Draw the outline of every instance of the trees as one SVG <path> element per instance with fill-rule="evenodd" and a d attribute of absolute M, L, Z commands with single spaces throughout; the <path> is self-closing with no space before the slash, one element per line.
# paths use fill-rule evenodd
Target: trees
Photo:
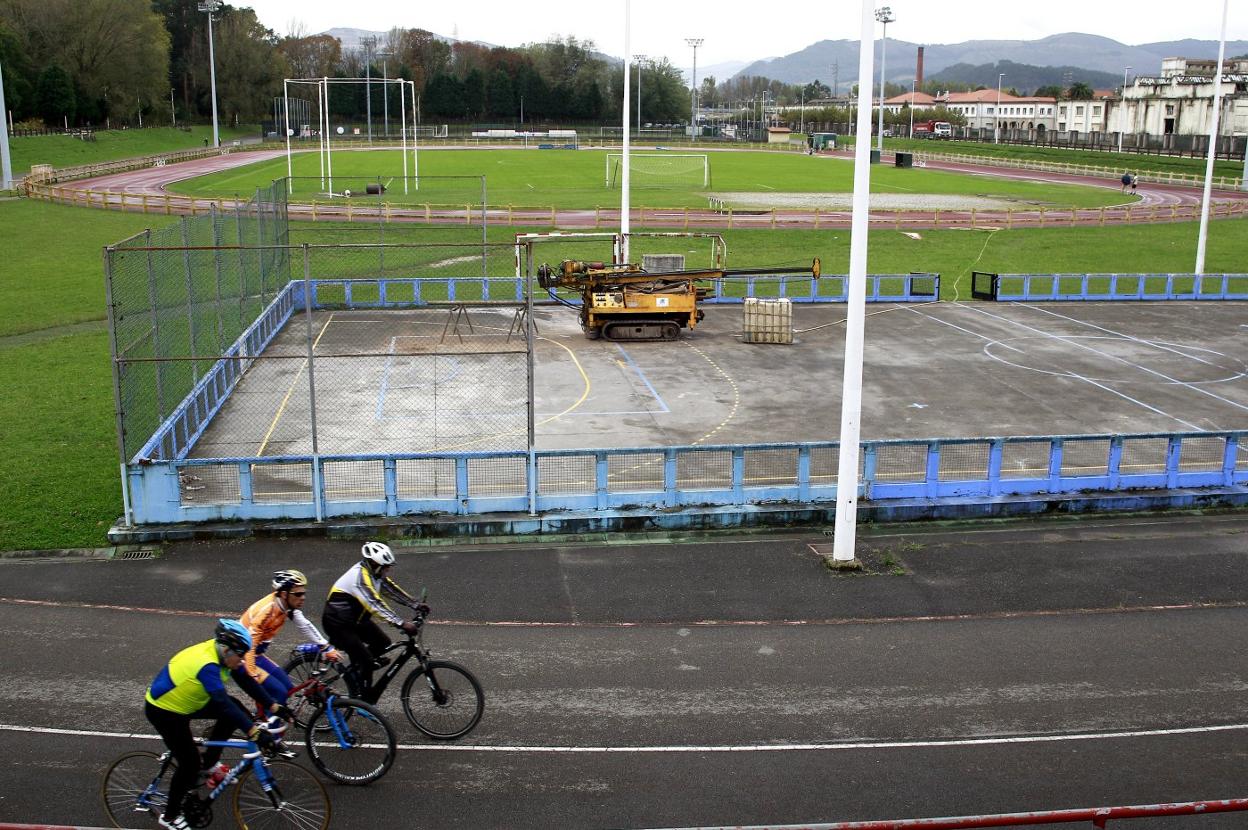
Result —
<path fill-rule="evenodd" d="M 273 96 L 281 94 L 281 83 L 286 66 L 277 48 L 277 37 L 259 22 L 251 8 L 229 9 L 214 26 L 218 104 L 222 119 L 228 123 L 254 122 L 269 113 Z"/>
<path fill-rule="evenodd" d="M 281 40 L 277 48 L 286 59 L 293 77 L 302 78 L 317 78 L 329 76 L 342 57 L 341 43 L 336 37 L 321 35 L 288 37 Z"/>
<path fill-rule="evenodd" d="M 54 64 L 45 68 L 40 74 L 36 88 L 35 97 L 36 112 L 48 126 L 59 128 L 67 118 L 70 123 L 74 123 L 76 116 L 76 98 L 73 82 L 68 73 L 59 66 Z"/>
<path fill-rule="evenodd" d="M 1066 96 L 1072 100 L 1091 100 L 1095 94 L 1093 90 L 1086 82 L 1074 82 L 1067 91 Z"/>
<path fill-rule="evenodd" d="M 0 17 L 13 30 L 32 64 L 45 67 L 58 66 L 69 76 L 79 112 L 84 106 L 104 112 L 134 113 L 141 104 L 163 100 L 167 91 L 170 39 L 160 16 L 153 11 L 149 0 L 0 0 Z"/>

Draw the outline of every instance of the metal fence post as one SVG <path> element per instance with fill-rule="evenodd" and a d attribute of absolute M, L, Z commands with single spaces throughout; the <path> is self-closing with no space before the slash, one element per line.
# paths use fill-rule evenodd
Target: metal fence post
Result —
<path fill-rule="evenodd" d="M 243 223 L 241 202 L 236 195 L 235 200 L 235 214 L 239 251 L 239 331 L 245 330 L 248 323 L 245 308 L 245 299 L 247 295 L 246 276 L 247 272 L 246 251 L 245 253 L 246 242 Z"/>
<path fill-rule="evenodd" d="M 537 515 L 537 485 L 535 421 L 535 396 L 534 335 L 533 300 L 531 258 L 525 276 L 525 331 L 526 353 L 526 445 L 528 461 L 526 475 L 526 485 L 530 515 Z M 529 251 L 531 257 L 531 245 Z"/>
<path fill-rule="evenodd" d="M 123 504 L 123 517 L 126 526 L 132 526 L 133 522 L 127 474 L 124 421 L 122 403 L 120 375 L 123 367 L 118 358 L 115 312 L 113 296 L 113 257 L 116 249 L 110 246 L 104 249 L 104 260 L 107 314 L 109 333 L 109 342 L 112 371 L 116 426 L 120 462 L 119 466 Z"/>
<path fill-rule="evenodd" d="M 480 176 L 481 193 L 482 229 L 482 277 L 488 276 L 488 263 L 487 202 L 488 201 L 486 180 L 485 176 Z"/>
<path fill-rule="evenodd" d="M 160 332 L 159 315 L 152 247 L 152 232 L 150 228 L 145 231 L 146 258 L 147 262 L 149 299 L 151 315 L 153 346 L 153 356 L 158 358 L 163 356 L 160 352 Z M 157 423 L 163 423 L 164 419 L 163 370 L 164 362 L 155 362 L 155 374 L 157 405 Z"/>
<path fill-rule="evenodd" d="M 318 523 L 323 520 L 323 479 L 319 454 L 316 414 L 316 405 L 314 371 L 314 342 L 311 301 L 312 291 L 310 276 L 310 256 L 308 243 L 303 243 L 304 277 L 304 304 L 306 327 L 306 340 L 309 387 L 310 423 L 311 428 L 313 496 L 315 507 L 315 519 Z"/>
<path fill-rule="evenodd" d="M 193 269 L 190 252 L 189 221 L 186 217 L 180 217 L 183 246 L 183 255 L 186 287 L 187 293 L 187 310 L 189 345 L 189 351 L 188 356 L 195 356 L 197 349 L 196 328 L 194 318 L 194 292 Z M 192 385 L 198 382 L 198 361 L 191 360 Z"/>
<path fill-rule="evenodd" d="M 224 326 L 222 316 L 222 293 L 221 289 L 222 275 L 221 248 L 220 231 L 218 221 L 219 215 L 215 205 L 211 208 L 212 238 L 214 261 L 216 304 L 216 323 L 218 352 L 224 352 L 226 346 L 224 334 Z"/>

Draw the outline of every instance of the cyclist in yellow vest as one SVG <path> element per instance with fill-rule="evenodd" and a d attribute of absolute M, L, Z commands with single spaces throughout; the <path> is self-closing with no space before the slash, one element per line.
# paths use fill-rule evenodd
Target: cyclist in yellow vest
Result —
<path fill-rule="evenodd" d="M 253 646 L 246 627 L 236 620 L 221 619 L 217 622 L 214 638 L 179 651 L 156 676 L 147 690 L 145 716 L 161 736 L 178 765 L 170 784 L 168 804 L 157 824 L 169 830 L 190 830 L 182 812 L 186 796 L 194 787 L 201 770 L 207 770 L 216 765 L 222 751 L 221 747 L 207 747 L 202 760 L 189 725 L 193 719 L 215 719 L 209 740 L 226 740 L 237 728 L 264 748 L 274 744 L 272 735 L 254 722 L 250 714 L 226 693 L 225 680 L 229 675 L 249 695 L 261 703 L 266 710 L 289 720 L 292 715 L 284 704 L 274 702 L 243 668 L 243 657 Z"/>

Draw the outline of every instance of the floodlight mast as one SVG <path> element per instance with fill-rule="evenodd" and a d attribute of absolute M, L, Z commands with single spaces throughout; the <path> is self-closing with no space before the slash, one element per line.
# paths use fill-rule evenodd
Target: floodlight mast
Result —
<path fill-rule="evenodd" d="M 697 80 L 696 69 L 696 56 L 697 48 L 704 43 L 704 38 L 685 38 L 686 42 L 693 50 L 691 105 L 690 139 L 692 143 L 696 136 L 698 100 Z"/>
<path fill-rule="evenodd" d="M 212 104 L 213 132 L 213 146 L 220 148 L 217 98 L 215 74 L 215 60 L 212 22 L 214 13 L 219 10 L 222 4 L 222 0 L 200 0 L 197 10 L 208 13 L 208 30 L 210 73 L 210 80 Z"/>
<path fill-rule="evenodd" d="M 887 26 L 889 22 L 895 22 L 896 19 L 889 6 L 879 8 L 875 12 L 875 19 L 883 24 L 880 75 L 880 107 L 878 115 L 877 138 L 877 150 L 882 152 L 883 146 L 883 122 L 885 94 L 885 73 Z"/>

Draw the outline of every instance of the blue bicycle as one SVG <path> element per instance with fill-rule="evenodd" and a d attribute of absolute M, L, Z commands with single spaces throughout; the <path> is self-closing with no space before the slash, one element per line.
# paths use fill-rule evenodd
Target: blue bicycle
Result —
<path fill-rule="evenodd" d="M 205 828 L 212 822 L 214 802 L 229 793 L 231 811 L 239 828 L 281 827 L 302 830 L 321 830 L 328 827 L 331 813 L 330 801 L 323 785 L 311 772 L 295 764 L 267 757 L 254 742 L 244 740 L 210 741 L 199 739 L 198 744 L 243 750 L 242 757 L 204 798 L 192 791 L 183 805 L 183 815 L 192 827 Z M 154 826 L 167 805 L 169 784 L 176 766 L 171 752 L 160 754 L 149 752 L 130 752 L 115 760 L 104 776 L 102 795 L 109 817 L 114 827 Z"/>

